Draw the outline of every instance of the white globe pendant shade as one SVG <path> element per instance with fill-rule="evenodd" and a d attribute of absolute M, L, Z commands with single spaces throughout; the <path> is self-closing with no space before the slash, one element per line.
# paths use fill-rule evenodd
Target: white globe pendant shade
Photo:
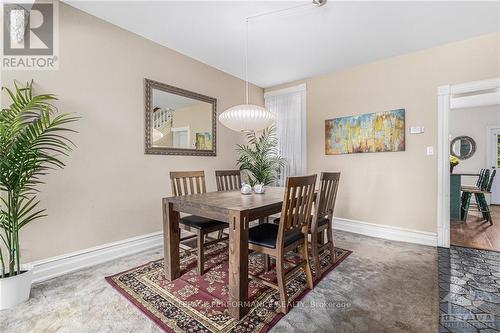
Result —
<path fill-rule="evenodd" d="M 259 131 L 269 126 L 274 122 L 275 118 L 273 114 L 264 108 L 260 106 L 248 104 L 243 104 L 234 106 L 226 110 L 221 114 L 219 116 L 219 121 L 225 126 L 235 131 Z"/>

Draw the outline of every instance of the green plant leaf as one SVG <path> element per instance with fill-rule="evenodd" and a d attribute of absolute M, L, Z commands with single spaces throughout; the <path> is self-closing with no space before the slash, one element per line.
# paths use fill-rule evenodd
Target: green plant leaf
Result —
<path fill-rule="evenodd" d="M 31 222 L 45 216 L 45 209 L 38 209 L 39 202 L 36 198 L 38 188 L 43 182 L 42 177 L 52 170 L 63 168 L 65 164 L 61 158 L 68 155 L 75 145 L 66 135 L 76 131 L 66 126 L 80 119 L 74 115 L 66 113 L 57 114 L 57 108 L 50 103 L 58 99 L 52 94 L 33 95 L 33 80 L 22 87 L 14 81 L 14 90 L 4 87 L 11 100 L 10 107 L 0 110 L 0 190 L 7 193 L 7 199 L 1 196 L 0 207 L 0 218 L 1 238 L 7 248 L 10 272 L 19 272 L 19 240 L 18 233 L 21 228 Z M 14 261 L 15 256 L 17 268 L 13 269 Z"/>
<path fill-rule="evenodd" d="M 241 170 L 247 173 L 249 182 L 252 186 L 256 183 L 261 183 L 268 185 L 275 183 L 278 170 L 285 165 L 286 161 L 279 155 L 278 146 L 278 141 L 276 135 L 275 127 L 270 127 L 263 130 L 259 137 L 255 132 L 246 133 L 248 145 L 237 145 L 237 149 L 238 155 L 237 164 Z"/>

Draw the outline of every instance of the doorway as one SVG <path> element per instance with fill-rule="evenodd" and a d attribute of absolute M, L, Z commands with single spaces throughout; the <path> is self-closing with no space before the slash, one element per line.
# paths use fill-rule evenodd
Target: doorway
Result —
<path fill-rule="evenodd" d="M 489 127 L 487 133 L 489 145 L 488 150 L 488 165 L 493 169 L 497 169 L 497 173 L 499 171 L 498 169 L 500 166 L 500 125 Z M 491 205 L 500 205 L 500 182 L 499 177 L 494 177 L 491 190 Z"/>
<path fill-rule="evenodd" d="M 438 198 L 437 206 L 438 236 L 438 246 L 447 248 L 450 247 L 450 143 L 450 113 L 454 110 L 459 109 L 500 105 L 500 78 L 471 82 L 461 84 L 441 86 L 438 90 Z M 498 147 L 498 134 L 496 137 L 497 141 L 493 145 L 492 133 L 487 140 L 484 129 L 482 135 L 484 144 L 490 147 L 486 150 L 483 146 L 483 151 L 487 157 L 485 159 L 493 159 L 493 147 Z M 479 175 L 479 170 L 473 170 L 470 174 Z M 500 219 L 496 226 L 500 226 Z M 497 178 L 494 185 L 498 184 Z M 495 165 L 498 167 L 498 160 Z M 500 218 L 500 210 L 498 213 Z M 488 165 L 492 163 L 489 161 Z"/>

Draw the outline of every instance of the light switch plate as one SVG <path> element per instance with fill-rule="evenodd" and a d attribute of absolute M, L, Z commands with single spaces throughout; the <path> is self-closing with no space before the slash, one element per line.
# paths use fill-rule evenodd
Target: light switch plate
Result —
<path fill-rule="evenodd" d="M 427 151 L 427 155 L 429 156 L 434 155 L 434 147 L 432 146 L 428 146 L 426 150 Z"/>
<path fill-rule="evenodd" d="M 411 127 L 410 128 L 410 134 L 420 134 L 424 133 L 425 129 L 423 126 L 413 126 Z"/>

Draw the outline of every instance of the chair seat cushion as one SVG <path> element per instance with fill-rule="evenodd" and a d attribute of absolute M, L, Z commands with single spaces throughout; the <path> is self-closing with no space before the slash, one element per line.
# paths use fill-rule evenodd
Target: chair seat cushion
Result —
<path fill-rule="evenodd" d="M 275 248 L 279 229 L 279 225 L 275 224 L 268 223 L 264 223 L 251 228 L 250 227 L 249 234 L 249 242 L 253 244 L 270 248 Z M 297 231 L 286 235 L 284 243 L 285 246 L 289 245 L 303 238 L 304 236 L 301 232 Z"/>
<path fill-rule="evenodd" d="M 326 217 L 319 217 L 318 222 L 318 226 L 321 226 L 325 225 L 329 223 L 329 219 Z M 280 221 L 280 218 L 276 218 L 273 222 L 278 225 L 279 225 Z M 311 223 L 309 227 L 309 233 L 311 230 Z M 313 217 L 314 216 L 311 216 L 311 222 Z"/>
<path fill-rule="evenodd" d="M 181 218 L 180 221 L 181 224 L 197 229 L 202 230 L 215 227 L 220 226 L 221 229 L 228 227 L 228 224 L 226 223 L 210 219 L 194 215 L 190 215 Z"/>

